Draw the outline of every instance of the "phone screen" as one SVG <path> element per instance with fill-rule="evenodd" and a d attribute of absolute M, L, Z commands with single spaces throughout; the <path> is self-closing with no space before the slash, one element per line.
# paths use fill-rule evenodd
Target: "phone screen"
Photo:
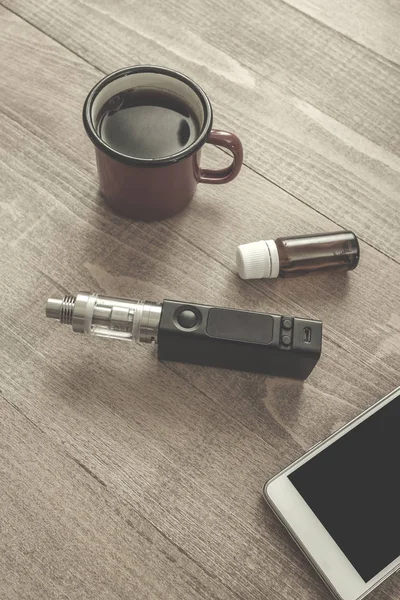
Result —
<path fill-rule="evenodd" d="M 383 569 L 400 556 L 400 394 L 391 401 L 289 475 L 289 479 L 362 578 L 367 583 Z"/>

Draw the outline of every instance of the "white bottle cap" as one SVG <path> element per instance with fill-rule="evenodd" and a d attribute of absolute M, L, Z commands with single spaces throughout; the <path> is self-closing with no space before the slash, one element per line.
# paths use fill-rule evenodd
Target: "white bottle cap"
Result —
<path fill-rule="evenodd" d="M 239 274 L 242 279 L 275 278 L 279 275 L 279 257 L 277 247 L 274 240 L 264 240 L 246 244 L 238 246 L 236 256 L 237 269 Z"/>

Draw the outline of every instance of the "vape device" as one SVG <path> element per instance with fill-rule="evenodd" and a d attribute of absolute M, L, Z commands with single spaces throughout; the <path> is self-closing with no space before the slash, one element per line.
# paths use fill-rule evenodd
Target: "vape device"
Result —
<path fill-rule="evenodd" d="M 58 319 L 61 323 L 72 325 L 73 332 L 91 334 L 111 338 L 158 344 L 158 359 L 175 361 L 304 379 L 310 374 L 317 362 L 321 353 L 322 325 L 321 321 L 232 309 L 168 300 L 161 303 L 143 302 L 128 299 L 112 298 L 80 291 L 76 297 L 66 296 L 62 299 L 49 298 L 46 305 L 46 317 Z"/>

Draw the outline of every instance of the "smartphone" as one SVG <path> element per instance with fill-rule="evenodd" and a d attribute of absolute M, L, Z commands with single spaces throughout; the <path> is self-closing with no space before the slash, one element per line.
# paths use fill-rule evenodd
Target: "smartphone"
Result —
<path fill-rule="evenodd" d="M 324 441 L 317 444 L 302 457 L 264 485 L 264 497 L 273 510 L 338 600 L 361 600 L 386 579 L 400 568 L 400 387 Z"/>

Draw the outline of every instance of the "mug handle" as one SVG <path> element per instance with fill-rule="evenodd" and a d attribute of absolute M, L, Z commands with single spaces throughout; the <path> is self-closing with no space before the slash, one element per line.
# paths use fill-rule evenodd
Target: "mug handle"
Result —
<path fill-rule="evenodd" d="M 226 183 L 234 179 L 238 174 L 241 168 L 243 161 L 243 149 L 242 144 L 238 137 L 234 134 L 226 131 L 212 129 L 206 141 L 208 143 L 226 148 L 233 154 L 233 162 L 227 167 L 219 169 L 206 169 L 200 168 L 199 181 L 201 183 L 214 184 L 221 184 Z"/>

